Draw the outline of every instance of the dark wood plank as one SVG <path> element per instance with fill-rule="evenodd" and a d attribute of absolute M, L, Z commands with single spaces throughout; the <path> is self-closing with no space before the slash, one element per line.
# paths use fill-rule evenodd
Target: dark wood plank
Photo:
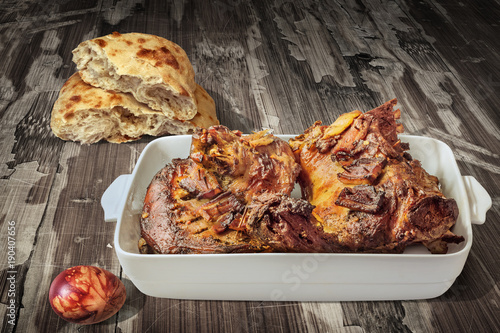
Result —
<path fill-rule="evenodd" d="M 74 1 L 50 3 L 35 0 L 18 4 L 0 3 L 0 101 L 0 223 L 4 231 L 9 221 L 16 221 L 16 326 L 7 322 L 9 295 L 7 259 L 0 262 L 0 311 L 2 332 L 66 331 L 131 332 L 183 331 L 216 332 L 331 332 L 425 332 L 500 331 L 499 292 L 500 176 L 500 81 L 499 2 L 494 0 L 459 3 L 447 0 L 404 1 L 251 1 Z M 170 39 L 185 49 L 196 71 L 196 79 L 214 98 L 220 123 L 247 133 L 262 128 L 271 128 L 276 133 L 299 133 L 318 120 L 329 123 L 342 113 L 356 109 L 366 111 L 394 97 L 398 97 L 407 133 L 438 138 L 451 145 L 463 174 L 474 176 L 488 191 L 494 200 L 484 225 L 473 225 L 474 245 L 463 271 L 449 291 L 436 299 L 419 301 L 319 303 L 313 302 L 236 302 L 159 299 L 142 295 L 122 272 L 113 248 L 114 223 L 104 223 L 99 201 L 104 191 L 117 176 L 131 172 L 140 153 L 153 138 L 144 138 L 138 142 L 119 145 L 104 143 L 86 146 L 59 140 L 51 134 L 49 126 L 51 108 L 64 81 L 75 71 L 70 52 L 81 42 L 113 31 L 151 33 Z M 51 309 L 46 298 L 51 280 L 63 269 L 78 264 L 93 264 L 107 269 L 121 277 L 127 287 L 128 299 L 119 314 L 98 325 L 81 327 L 61 321 Z M 6 235 L 2 230 L 0 250 L 7 254 Z"/>

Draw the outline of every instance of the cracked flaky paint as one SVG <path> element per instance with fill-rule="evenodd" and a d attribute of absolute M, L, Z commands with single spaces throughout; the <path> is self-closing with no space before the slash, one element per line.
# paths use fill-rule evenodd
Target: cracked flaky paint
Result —
<path fill-rule="evenodd" d="M 106 22 L 114 26 L 119 24 L 123 20 L 128 17 L 132 15 L 132 11 L 134 7 L 138 4 L 143 4 L 143 1 L 137 0 L 104 0 L 103 3 L 102 8 L 105 8 L 102 12 L 103 17 Z"/>
<path fill-rule="evenodd" d="M 304 20 L 294 22 L 292 26 L 283 18 L 277 15 L 274 19 L 284 39 L 290 42 L 288 48 L 292 57 L 301 62 L 305 62 L 310 68 L 315 82 L 318 83 L 327 75 L 331 76 L 340 86 L 355 86 L 347 65 L 343 58 L 339 48 L 334 39 L 330 38 L 326 33 L 323 24 L 314 16 L 306 11 Z"/>
<path fill-rule="evenodd" d="M 40 215 L 39 227 L 36 234 L 37 240 L 36 244 L 28 241 L 23 245 L 29 248 L 33 253 L 30 259 L 29 269 L 26 276 L 25 288 L 36 292 L 25 293 L 23 297 L 23 303 L 28 304 L 35 304 L 41 299 L 46 299 L 46 294 L 51 282 L 52 272 L 59 272 L 74 265 L 74 259 L 66 255 L 64 261 L 56 266 L 46 263 L 52 263 L 58 252 L 58 247 L 54 245 L 54 234 L 53 225 L 55 213 L 59 202 L 61 193 L 67 185 L 68 175 L 69 170 L 68 165 L 68 161 L 79 154 L 82 145 L 74 143 L 68 143 L 64 148 L 61 155 L 60 164 L 60 172 L 56 174 L 51 187 L 51 191 L 48 200 L 45 204 L 45 210 Z M 40 322 L 40 318 L 37 318 L 38 313 L 29 308 L 21 309 L 21 319 L 18 329 L 22 331 L 28 331 Z M 68 224 L 73 221 L 67 221 Z"/>
<path fill-rule="evenodd" d="M 55 91 L 63 84 L 64 80 L 56 77 L 56 71 L 62 64 L 61 58 L 55 52 L 60 42 L 56 32 L 52 29 L 43 32 L 43 38 L 40 44 L 41 52 L 32 62 L 24 81 L 26 86 L 24 94 L 17 100 L 13 85 L 6 93 L 1 95 L 9 101 L 0 121 L 1 132 L 0 136 L 2 143 L 1 148 L 5 153 L 0 154 L 1 176 L 0 184 L 3 189 L 0 193 L 0 202 L 4 203 L 0 210 L 7 219 L 18 222 L 18 233 L 16 262 L 22 263 L 29 259 L 38 226 L 41 222 L 42 217 L 45 210 L 46 202 L 39 202 L 31 203 L 30 195 L 32 195 L 34 187 L 36 193 L 48 193 L 50 189 L 39 189 L 38 186 L 52 186 L 41 179 L 54 176 L 40 171 L 39 161 L 26 161 L 16 165 L 14 169 L 7 167 L 7 163 L 15 160 L 15 155 L 10 152 L 18 139 L 15 134 L 18 126 L 26 117 L 31 107 L 35 104 L 40 93 Z M 32 122 L 32 131 L 38 132 L 37 124 L 41 122 L 37 120 Z M 24 224 L 23 221 L 39 221 L 34 224 Z M 25 146 L 18 149 L 30 150 L 36 148 Z M 46 117 L 50 117 L 50 110 L 46 110 Z M 10 80 L 4 77 L 3 81 L 9 84 Z M 30 203 L 25 206 L 19 203 Z"/>
<path fill-rule="evenodd" d="M 266 68 L 266 64 L 259 59 L 258 48 L 261 47 L 261 32 L 256 23 L 247 30 L 247 38 L 248 54 L 245 58 L 249 72 L 249 78 L 251 90 L 251 96 L 253 96 L 258 111 L 260 116 L 261 124 L 262 129 L 270 129 L 277 130 L 279 126 L 280 120 L 276 113 L 276 109 L 270 104 L 272 98 L 269 96 L 269 92 L 266 87 L 261 81 L 269 75 L 269 73 Z"/>
<path fill-rule="evenodd" d="M 233 40 L 224 45 L 218 44 L 212 41 L 209 37 L 203 36 L 202 40 L 196 43 L 197 67 L 204 66 L 205 76 L 204 81 L 200 81 L 200 85 L 202 84 L 206 89 L 208 84 L 211 80 L 217 85 L 220 96 L 220 100 L 215 103 L 224 101 L 229 105 L 222 111 L 233 113 L 240 115 L 242 120 L 245 113 L 244 107 L 241 103 L 241 99 L 238 95 L 243 91 L 235 91 L 235 88 L 241 87 L 244 83 L 245 74 L 235 76 L 233 73 L 245 73 L 246 69 L 244 66 L 245 62 L 245 54 L 243 46 L 239 41 Z M 220 66 L 219 63 L 224 63 L 224 66 Z"/>

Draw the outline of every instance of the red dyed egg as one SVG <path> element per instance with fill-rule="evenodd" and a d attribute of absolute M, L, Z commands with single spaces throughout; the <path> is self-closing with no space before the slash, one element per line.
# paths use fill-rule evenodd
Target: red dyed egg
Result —
<path fill-rule="evenodd" d="M 109 318 L 119 311 L 126 299 L 126 291 L 122 282 L 112 273 L 104 269 L 93 266 L 84 266 L 82 265 L 69 268 L 59 274 L 52 282 L 49 292 L 49 301 L 54 311 L 62 318 L 67 321 L 80 324 L 91 324 L 100 322 Z"/>

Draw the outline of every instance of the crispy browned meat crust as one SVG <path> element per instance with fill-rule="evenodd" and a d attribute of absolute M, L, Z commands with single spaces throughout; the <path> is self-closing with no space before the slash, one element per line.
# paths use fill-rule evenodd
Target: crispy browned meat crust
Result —
<path fill-rule="evenodd" d="M 242 233 L 232 233 L 228 235 L 222 235 L 214 232 L 213 226 L 241 213 L 244 206 L 232 195 L 228 192 L 220 196 L 221 189 L 215 177 L 190 159 L 175 159 L 156 175 L 148 188 L 145 200 L 141 221 L 141 235 L 151 250 L 145 250 L 143 243 L 143 251 L 157 253 L 209 253 L 246 252 L 257 249 L 252 247 L 247 236 Z M 211 221 L 210 215 L 214 217 L 214 221 Z"/>
<path fill-rule="evenodd" d="M 402 126 L 398 124 L 399 110 L 393 111 L 396 99 L 368 112 L 354 111 L 341 116 L 331 126 L 323 126 L 319 121 L 299 136 L 287 143 L 264 131 L 245 136 L 240 131 L 231 131 L 222 125 L 200 130 L 194 134 L 189 158 L 174 160 L 156 174 L 148 189 L 141 220 L 141 238 L 139 246 L 142 253 L 214 253 L 259 252 L 401 252 L 410 244 L 423 243 L 432 253 L 447 253 L 447 243 L 457 243 L 465 240 L 450 231 L 458 215 L 457 203 L 441 194 L 437 178 L 428 174 L 407 152 L 408 146 L 398 140 L 398 133 L 402 132 Z M 290 198 L 296 180 L 300 184 L 304 199 Z"/>
<path fill-rule="evenodd" d="M 209 253 L 260 252 L 273 251 L 273 246 L 257 237 L 251 237 L 246 222 L 256 211 L 246 208 L 253 202 L 258 202 L 262 196 L 284 197 L 288 198 L 293 188 L 300 169 L 287 143 L 265 132 L 260 132 L 244 137 L 239 131 L 231 131 L 223 126 L 215 126 L 208 129 L 201 129 L 193 135 L 190 158 L 175 160 L 160 171 L 154 178 L 147 191 L 141 221 L 141 251 L 148 253 Z"/>
<path fill-rule="evenodd" d="M 324 227 L 324 231 L 334 237 L 336 243 L 355 252 L 402 252 L 406 246 L 416 243 L 423 243 L 434 253 L 446 253 L 446 242 L 463 241 L 461 237 L 443 237 L 455 223 L 458 215 L 458 209 L 455 200 L 444 197 L 439 187 L 439 180 L 425 171 L 418 162 L 407 153 L 408 145 L 399 141 L 397 134 L 404 130 L 397 120 L 400 116 L 400 110 L 393 110 L 398 101 L 392 100 L 364 114 L 358 111 L 342 115 L 334 124 L 327 126 L 318 123 L 306 130 L 304 134 L 291 140 L 290 144 L 302 168 L 298 179 L 306 199 L 315 207 L 312 213 Z"/>

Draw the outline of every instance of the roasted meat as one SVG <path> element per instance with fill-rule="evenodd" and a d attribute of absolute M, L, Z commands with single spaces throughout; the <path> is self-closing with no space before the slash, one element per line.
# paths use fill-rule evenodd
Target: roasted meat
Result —
<path fill-rule="evenodd" d="M 301 135 L 291 140 L 290 144 L 302 168 L 298 180 L 305 198 L 315 207 L 312 213 L 322 226 L 324 231 L 333 237 L 336 244 L 353 252 L 401 252 L 409 245 L 422 242 L 432 253 L 445 253 L 447 249 L 446 243 L 463 241 L 462 237 L 453 235 L 449 230 L 455 224 L 458 214 L 458 209 L 455 200 L 444 197 L 439 187 L 439 182 L 437 178 L 427 173 L 408 153 L 409 146 L 398 140 L 398 134 L 404 129 L 397 121 L 400 116 L 400 110 L 394 110 L 397 100 L 392 100 L 366 113 L 355 111 L 343 115 L 330 126 L 323 126 L 319 121 Z"/>
<path fill-rule="evenodd" d="M 400 115 L 399 110 L 394 111 L 396 99 L 368 112 L 355 111 L 341 115 L 331 126 L 325 126 L 318 122 L 288 143 L 264 131 L 245 136 L 241 132 L 218 126 L 198 130 L 193 136 L 189 158 L 174 160 L 157 173 L 147 190 L 141 221 L 141 239 L 138 244 L 142 253 L 223 253 L 246 252 L 377 252 L 400 253 L 409 245 L 421 243 L 433 253 L 446 253 L 448 243 L 457 243 L 465 240 L 450 231 L 458 216 L 457 203 L 452 199 L 446 198 L 440 190 L 438 178 L 428 174 L 408 152 L 409 146 L 397 139 L 403 128 L 397 121 Z M 289 197 L 297 181 L 301 186 L 303 198 Z"/>
<path fill-rule="evenodd" d="M 250 237 L 257 239 L 268 247 L 270 251 L 275 252 L 315 252 L 313 253 L 345 252 L 345 249 L 337 245 L 331 235 L 324 232 L 322 227 L 312 214 L 313 206 L 305 200 L 282 195 L 262 195 L 251 202 L 247 208 L 247 212 L 244 217 L 247 232 Z"/>
<path fill-rule="evenodd" d="M 242 210 L 243 205 L 230 193 L 219 195 L 223 192 L 215 177 L 190 159 L 176 159 L 156 174 L 149 187 L 145 199 L 141 222 L 141 234 L 144 240 L 141 244 L 141 252 L 146 253 L 207 253 L 248 251 L 252 248 L 244 234 L 233 233 L 229 235 L 221 235 L 214 230 L 213 226 L 217 223 L 223 223 L 228 219 L 239 214 Z M 214 217 L 212 222 L 210 216 Z"/>
<path fill-rule="evenodd" d="M 269 197 L 288 198 L 293 188 L 300 169 L 288 144 L 265 131 L 246 136 L 237 131 L 231 131 L 223 126 L 215 126 L 208 129 L 200 129 L 193 136 L 190 158 L 176 159 L 157 173 L 148 188 L 145 199 L 141 221 L 141 235 L 140 248 L 142 253 L 217 253 L 273 251 L 273 244 L 250 235 L 246 224 L 249 220 L 256 225 L 256 219 L 253 215 L 266 216 L 268 209 L 257 209 L 247 208 L 253 202 L 267 202 Z M 276 202 L 282 199 L 272 199 Z"/>
<path fill-rule="evenodd" d="M 199 163 L 205 168 L 215 174 L 224 190 L 228 191 L 239 197 L 243 202 L 248 203 L 251 199 L 264 193 L 283 194 L 289 195 L 293 189 L 300 169 L 288 144 L 265 131 L 258 132 L 244 137 L 240 131 L 231 131 L 223 126 L 214 126 L 206 130 L 199 130 L 193 137 L 190 158 Z"/>

